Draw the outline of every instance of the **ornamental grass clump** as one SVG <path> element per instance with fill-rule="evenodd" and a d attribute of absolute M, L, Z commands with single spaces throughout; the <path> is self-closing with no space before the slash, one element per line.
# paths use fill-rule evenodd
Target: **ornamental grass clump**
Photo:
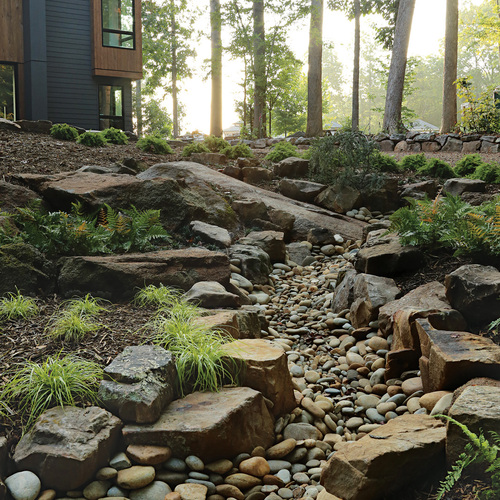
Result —
<path fill-rule="evenodd" d="M 142 307 L 154 306 L 157 307 L 167 307 L 172 306 L 179 302 L 182 292 L 176 289 L 159 284 L 159 286 L 153 285 L 149 285 L 141 289 L 136 293 L 133 301 L 137 306 Z"/>
<path fill-rule="evenodd" d="M 98 404 L 97 392 L 99 384 L 103 377 L 103 370 L 96 363 L 70 355 L 62 357 L 58 355 L 47 358 L 43 363 L 36 363 L 32 361 L 26 361 L 20 364 L 18 368 L 5 375 L 6 382 L 0 393 L 0 402 L 3 407 L 2 413 L 6 416 L 18 413 L 24 430 L 29 429 L 39 416 L 48 409 L 57 406 L 71 406 L 93 404 Z"/>
<path fill-rule="evenodd" d="M 23 296 L 16 287 L 16 293 L 9 292 L 6 296 L 0 299 L 0 318 L 5 318 L 9 320 L 27 319 L 37 315 L 39 311 L 39 309 L 35 299 Z"/>

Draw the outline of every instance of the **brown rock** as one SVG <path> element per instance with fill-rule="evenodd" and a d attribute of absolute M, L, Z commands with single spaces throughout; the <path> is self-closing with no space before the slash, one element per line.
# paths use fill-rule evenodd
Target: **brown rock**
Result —
<path fill-rule="evenodd" d="M 287 197 L 292 199 L 309 203 L 313 203 L 315 199 L 326 187 L 324 184 L 301 180 L 287 179 L 282 179 L 279 185 L 280 193 Z"/>
<path fill-rule="evenodd" d="M 210 472 L 218 474 L 223 475 L 230 471 L 233 467 L 233 463 L 230 460 L 226 459 L 222 459 L 215 461 L 205 465 L 205 468 Z"/>
<path fill-rule="evenodd" d="M 249 489 L 262 483 L 261 479 L 245 473 L 237 473 L 229 475 L 225 478 L 225 482 L 230 485 L 234 486 L 240 489 L 240 490 L 244 490 Z"/>
<path fill-rule="evenodd" d="M 286 261 L 286 246 L 284 240 L 284 233 L 277 231 L 253 231 L 238 240 L 238 244 L 247 245 L 251 245 L 259 247 L 267 253 L 272 263 L 279 262 L 281 263 Z"/>
<path fill-rule="evenodd" d="M 207 495 L 208 487 L 202 484 L 188 483 L 180 484 L 176 486 L 174 491 L 180 494 L 182 500 L 205 500 Z"/>
<path fill-rule="evenodd" d="M 166 495 L 164 500 L 182 500 L 182 498 L 179 492 L 174 491 L 172 492 L 171 492 Z"/>
<path fill-rule="evenodd" d="M 399 349 L 395 350 L 391 350 L 387 355 L 386 360 L 386 368 L 385 379 L 386 381 L 391 379 L 398 378 L 403 372 L 418 368 L 419 364 L 419 352 L 413 349 Z"/>
<path fill-rule="evenodd" d="M 223 310 L 213 311 L 211 314 L 195 319 L 196 323 L 205 325 L 222 332 L 233 339 L 249 339 L 260 338 L 261 334 L 261 326 L 258 313 L 255 311 L 240 309 L 238 310 Z"/>
<path fill-rule="evenodd" d="M 304 397 L 301 402 L 301 406 L 306 410 L 312 415 L 317 418 L 322 419 L 325 417 L 325 411 L 321 409 L 321 407 L 316 404 L 312 399 L 308 397 Z"/>
<path fill-rule="evenodd" d="M 273 173 L 266 168 L 260 167 L 245 167 L 241 169 L 244 183 L 253 184 L 259 184 L 271 181 L 273 177 Z"/>
<path fill-rule="evenodd" d="M 295 448 L 297 444 L 296 440 L 292 438 L 281 441 L 267 450 L 266 455 L 268 459 L 277 459 L 285 457 L 288 454 L 292 452 Z"/>
<path fill-rule="evenodd" d="M 270 473 L 270 467 L 266 459 L 262 457 L 258 456 L 254 456 L 241 462 L 239 466 L 239 470 L 243 473 L 248 474 L 253 476 L 262 477 Z"/>
<path fill-rule="evenodd" d="M 415 377 L 407 379 L 403 382 L 401 387 L 403 391 L 406 396 L 410 396 L 416 392 L 423 390 L 422 381 L 421 377 Z"/>
<path fill-rule="evenodd" d="M 285 485 L 282 480 L 278 477 L 274 475 L 267 475 L 263 477 L 262 482 L 265 485 L 274 485 L 280 487 L 284 487 Z"/>
<path fill-rule="evenodd" d="M 172 455 L 170 448 L 161 446 L 145 445 L 129 445 L 126 450 L 127 455 L 134 461 L 142 465 L 157 465 L 169 459 Z"/>
<path fill-rule="evenodd" d="M 135 490 L 144 487 L 153 482 L 155 475 L 155 469 L 151 466 L 133 466 L 125 469 L 119 470 L 116 479 L 116 484 L 122 488 Z"/>
<path fill-rule="evenodd" d="M 216 492 L 226 498 L 231 497 L 237 500 L 244 500 L 245 496 L 244 495 L 239 488 L 233 485 L 229 484 L 221 484 L 216 486 Z"/>
<path fill-rule="evenodd" d="M 462 146 L 462 153 L 465 154 L 476 153 L 481 145 L 481 141 L 477 140 L 478 141 L 474 141 L 464 142 Z"/>
<path fill-rule="evenodd" d="M 451 393 L 448 391 L 435 391 L 433 392 L 427 393 L 420 397 L 419 402 L 421 407 L 426 408 L 430 413 L 434 407 L 439 400 L 446 395 Z"/>
<path fill-rule="evenodd" d="M 279 177 L 296 178 L 303 178 L 307 177 L 309 166 L 309 160 L 295 157 L 289 157 L 273 165 L 274 174 Z"/>
<path fill-rule="evenodd" d="M 191 156 L 192 161 L 198 162 L 202 164 L 209 165 L 225 165 L 227 162 L 227 158 L 224 154 L 214 153 L 209 153 L 205 152 L 203 153 L 193 153 Z"/>

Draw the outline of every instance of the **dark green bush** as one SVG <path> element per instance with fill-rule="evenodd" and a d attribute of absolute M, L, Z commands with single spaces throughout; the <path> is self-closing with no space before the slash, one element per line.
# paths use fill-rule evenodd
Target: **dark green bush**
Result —
<path fill-rule="evenodd" d="M 78 137 L 78 132 L 76 128 L 69 125 L 65 123 L 61 124 L 55 124 L 51 127 L 50 131 L 50 135 L 55 138 L 61 140 L 75 141 Z"/>
<path fill-rule="evenodd" d="M 248 145 L 241 143 L 234 146 L 228 145 L 219 152 L 225 155 L 230 159 L 234 159 L 242 157 L 254 157 L 251 149 Z"/>
<path fill-rule="evenodd" d="M 464 156 L 455 164 L 454 169 L 456 175 L 462 177 L 474 174 L 477 167 L 484 163 L 480 155 L 478 154 L 469 154 Z"/>
<path fill-rule="evenodd" d="M 208 149 L 212 152 L 222 152 L 222 148 L 223 149 L 230 147 L 230 145 L 227 141 L 220 137 L 217 137 L 213 135 L 212 135 L 205 137 L 204 142 L 204 143 Z"/>
<path fill-rule="evenodd" d="M 436 158 L 431 158 L 425 166 L 419 168 L 417 171 L 418 174 L 437 178 L 444 179 L 452 178 L 456 176 L 456 175 L 450 164 L 440 159 Z"/>
<path fill-rule="evenodd" d="M 334 184 L 353 187 L 360 190 L 377 188 L 384 179 L 384 174 L 378 169 L 377 164 L 380 157 L 380 152 L 376 143 L 360 132 L 340 132 L 332 136 L 328 136 L 315 141 L 311 147 L 309 172 L 311 180 L 325 184 Z"/>
<path fill-rule="evenodd" d="M 145 136 L 138 140 L 137 145 L 138 148 L 145 152 L 153 154 L 174 154 L 172 149 L 165 139 L 159 137 L 153 136 Z"/>
<path fill-rule="evenodd" d="M 393 156 L 382 153 L 374 153 L 373 161 L 375 168 L 382 172 L 396 173 L 401 172 L 397 160 Z"/>
<path fill-rule="evenodd" d="M 128 143 L 128 138 L 126 134 L 121 130 L 111 127 L 102 131 L 102 134 L 109 143 L 120 145 L 124 145 Z"/>
<path fill-rule="evenodd" d="M 500 183 L 500 165 L 497 163 L 483 163 L 477 167 L 474 174 L 471 177 L 475 179 L 479 179 L 484 181 L 488 183 Z"/>
<path fill-rule="evenodd" d="M 195 153 L 208 153 L 211 151 L 210 150 L 204 143 L 200 142 L 194 142 L 184 147 L 182 154 L 183 157 L 188 157 Z"/>
<path fill-rule="evenodd" d="M 423 153 L 419 153 L 417 154 L 407 155 L 400 160 L 400 167 L 405 170 L 409 170 L 410 171 L 415 172 L 421 168 L 425 167 L 427 164 L 427 159 Z"/>
<path fill-rule="evenodd" d="M 290 157 L 300 157 L 300 153 L 298 152 L 297 147 L 289 142 L 285 141 L 281 141 L 272 147 L 271 151 L 266 155 L 265 159 L 269 160 L 276 163 Z"/>
<path fill-rule="evenodd" d="M 93 147 L 101 147 L 106 145 L 107 141 L 101 132 L 85 132 L 79 136 L 76 140 L 77 143 L 82 144 L 86 146 Z"/>

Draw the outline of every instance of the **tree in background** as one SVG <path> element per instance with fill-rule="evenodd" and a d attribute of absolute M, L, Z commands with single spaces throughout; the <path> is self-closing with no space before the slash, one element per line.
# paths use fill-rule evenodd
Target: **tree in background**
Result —
<path fill-rule="evenodd" d="M 384 116 L 383 129 L 391 133 L 395 133 L 403 130 L 401 118 L 401 111 L 407 59 L 407 54 L 413 15 L 415 4 L 415 0 L 400 0 L 395 29 L 393 47 L 388 79 Z"/>
<path fill-rule="evenodd" d="M 221 22 L 220 0 L 210 0 L 210 13 L 211 35 L 211 82 L 212 82 L 210 134 L 218 137 L 222 137 L 222 50 L 221 31 L 222 27 Z"/>
<path fill-rule="evenodd" d="M 265 137 L 266 133 L 266 119 L 265 114 L 266 92 L 266 47 L 264 17 L 264 0 L 253 0 L 252 8 L 253 30 L 253 57 L 254 97 L 253 124 L 253 131 L 257 138 Z"/>

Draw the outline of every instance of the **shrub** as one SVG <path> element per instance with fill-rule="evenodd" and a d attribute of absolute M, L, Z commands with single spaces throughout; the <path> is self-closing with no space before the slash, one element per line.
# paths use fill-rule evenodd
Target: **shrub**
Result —
<path fill-rule="evenodd" d="M 488 183 L 500 183 L 500 165 L 495 163 L 483 163 L 477 167 L 474 173 L 471 177 L 475 179 L 479 179 L 484 181 Z"/>
<path fill-rule="evenodd" d="M 234 146 L 229 145 L 221 150 L 220 152 L 226 156 L 231 159 L 235 159 L 241 157 L 253 157 L 253 153 L 251 149 L 248 145 L 241 143 Z"/>
<path fill-rule="evenodd" d="M 382 172 L 394 173 L 398 173 L 400 171 L 399 166 L 397 160 L 393 156 L 378 152 L 378 155 L 375 151 L 374 155 L 373 160 L 374 167 L 378 170 Z"/>
<path fill-rule="evenodd" d="M 427 159 L 423 153 L 414 154 L 405 156 L 400 160 L 400 167 L 405 170 L 409 170 L 415 172 L 421 168 L 425 167 L 427 164 Z"/>
<path fill-rule="evenodd" d="M 418 174 L 442 179 L 446 179 L 455 177 L 455 173 L 451 166 L 446 162 L 440 159 L 436 158 L 431 158 L 425 166 L 419 168 L 417 171 Z"/>
<path fill-rule="evenodd" d="M 213 135 L 212 135 L 205 137 L 204 142 L 205 146 L 212 152 L 216 152 L 214 153 L 220 152 L 225 148 L 230 147 L 230 145 L 227 141 L 220 137 L 217 137 Z"/>
<path fill-rule="evenodd" d="M 273 146 L 271 150 L 264 158 L 275 163 L 279 162 L 287 158 L 292 157 L 300 157 L 297 147 L 289 142 L 285 141 L 281 141 Z"/>
<path fill-rule="evenodd" d="M 182 152 L 182 156 L 184 157 L 188 157 L 195 153 L 209 153 L 210 151 L 208 148 L 204 143 L 200 142 L 194 142 L 185 146 Z"/>
<path fill-rule="evenodd" d="M 15 371 L 8 374 L 7 381 L 0 395 L 0 400 L 8 409 L 15 405 L 25 427 L 29 428 L 44 411 L 55 406 L 73 406 L 77 404 L 98 404 L 97 390 L 103 375 L 102 369 L 95 363 L 70 355 L 61 358 L 59 354 L 40 364 L 30 361 L 26 361 Z"/>
<path fill-rule="evenodd" d="M 50 131 L 50 135 L 55 138 L 61 140 L 73 141 L 77 139 L 79 134 L 76 128 L 64 123 L 62 124 L 55 124 L 51 127 Z"/>
<path fill-rule="evenodd" d="M 38 315 L 39 309 L 35 300 L 28 297 L 24 297 L 18 289 L 16 293 L 8 293 L 7 296 L 0 299 L 0 317 L 4 317 L 10 320 L 13 319 L 26 319 Z"/>
<path fill-rule="evenodd" d="M 145 136 L 138 140 L 137 145 L 138 148 L 145 152 L 153 154 L 173 154 L 173 150 L 167 142 L 167 141 L 161 138 L 153 136 Z"/>
<path fill-rule="evenodd" d="M 110 143 L 120 145 L 124 145 L 128 143 L 128 138 L 126 134 L 121 130 L 111 127 L 106 129 L 101 132 L 105 139 Z"/>
<path fill-rule="evenodd" d="M 89 147 L 101 147 L 106 145 L 107 141 L 101 132 L 86 132 L 78 136 L 76 140 L 77 143 L 82 144 Z"/>
<path fill-rule="evenodd" d="M 341 132 L 320 139 L 314 142 L 311 148 L 311 155 L 309 172 L 312 180 L 320 183 L 353 187 L 359 190 L 376 188 L 383 181 L 383 176 L 377 168 L 377 160 L 380 156 L 377 144 L 360 132 Z"/>
<path fill-rule="evenodd" d="M 462 177 L 474 174 L 476 168 L 484 163 L 480 155 L 478 154 L 467 154 L 460 159 L 455 165 L 454 170 L 457 175 Z"/>

